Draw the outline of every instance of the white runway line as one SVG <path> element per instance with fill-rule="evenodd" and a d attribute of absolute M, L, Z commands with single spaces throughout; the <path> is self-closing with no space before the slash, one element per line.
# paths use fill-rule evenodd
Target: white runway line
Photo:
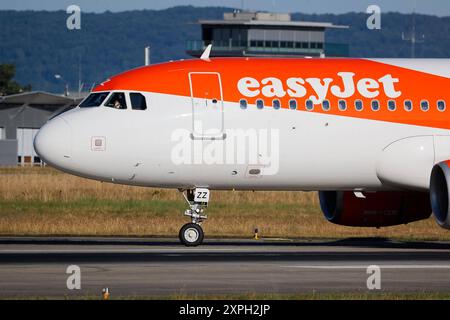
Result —
<path fill-rule="evenodd" d="M 214 253 L 225 252 L 245 252 L 266 253 L 265 251 L 258 251 L 256 252 L 252 249 L 236 249 L 232 248 L 210 249 L 195 249 L 193 248 L 188 250 L 180 248 L 166 248 L 164 249 L 100 249 L 67 249 L 69 250 L 61 249 L 50 249 L 46 250 L 38 249 L 33 250 L 33 249 L 11 249 L 0 250 L 0 254 L 3 253 L 25 254 L 36 253 L 42 254 L 49 253 L 166 253 L 166 252 L 182 254 L 194 252 Z M 272 254 L 269 250 L 268 254 Z"/>
<path fill-rule="evenodd" d="M 302 265 L 282 266 L 279 267 L 283 268 L 288 268 L 311 269 L 335 270 L 355 269 L 366 269 L 370 266 L 377 266 L 381 269 L 450 269 L 450 265 L 382 265 L 374 263 L 364 265 Z"/>

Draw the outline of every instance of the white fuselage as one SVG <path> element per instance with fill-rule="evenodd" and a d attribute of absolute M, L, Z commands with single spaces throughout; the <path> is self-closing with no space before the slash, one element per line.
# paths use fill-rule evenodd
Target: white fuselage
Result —
<path fill-rule="evenodd" d="M 70 131 L 70 139 L 58 142 L 63 136 L 51 137 L 56 149 L 46 161 L 61 169 L 84 177 L 124 184 L 159 187 L 180 188 L 199 186 L 217 189 L 294 190 L 377 190 L 388 189 L 393 186 L 383 184 L 377 173 L 378 166 L 384 155 L 383 150 L 391 144 L 402 139 L 421 136 L 450 135 L 450 131 L 446 130 L 416 126 L 285 109 L 276 110 L 271 108 L 258 109 L 253 105 L 244 110 L 236 103 L 224 102 L 223 115 L 225 133 L 241 130 L 266 134 L 267 140 L 275 142 L 278 136 L 279 149 L 274 148 L 266 152 L 274 162 L 269 164 L 278 171 L 274 174 L 251 176 L 248 170 L 267 167 L 267 163 L 251 162 L 248 143 L 245 162 L 227 162 L 225 156 L 212 157 L 214 163 L 204 163 L 209 154 L 208 150 L 226 149 L 227 138 L 212 140 L 191 139 L 192 154 L 190 163 L 177 163 L 173 158 L 174 149 L 183 140 L 173 131 L 192 132 L 192 103 L 190 98 L 161 94 L 145 93 L 149 102 L 149 109 L 144 111 L 128 110 L 117 110 L 105 107 L 87 108 L 76 108 L 52 120 L 42 129 L 41 136 L 52 126 L 52 122 L 66 121 Z M 93 137 L 103 137 L 105 144 L 104 150 L 92 150 L 91 143 Z M 450 149 L 438 159 L 430 159 L 430 165 L 450 157 Z M 427 181 L 418 179 L 416 187 L 421 188 Z M 405 154 L 398 154 L 402 159 Z"/>
<path fill-rule="evenodd" d="M 264 61 L 226 60 L 215 62 L 182 62 L 166 67 L 174 69 L 165 73 L 166 64 L 148 68 L 149 72 L 158 72 L 149 77 L 161 91 L 159 76 L 181 72 L 188 94 L 174 94 L 142 89 L 128 90 L 119 86 L 131 80 L 142 86 L 142 81 L 133 80 L 138 76 L 145 80 L 146 69 L 138 69 L 122 76 L 105 82 L 94 92 L 122 92 L 126 94 L 127 104 L 131 105 L 129 93 L 138 91 L 147 101 L 147 110 L 117 109 L 105 106 L 107 98 L 98 106 L 87 108 L 78 107 L 52 119 L 41 129 L 35 140 L 35 148 L 44 161 L 62 170 L 81 176 L 99 180 L 132 185 L 185 189 L 199 187 L 214 189 L 287 190 L 364 190 L 369 191 L 403 189 L 428 190 L 431 170 L 434 164 L 450 158 L 450 126 L 417 125 L 430 114 L 439 120 L 441 116 L 446 122 L 448 109 L 442 113 L 435 110 L 436 99 L 430 102 L 430 112 L 421 112 L 416 100 L 413 114 L 402 110 L 404 101 L 419 89 L 405 87 L 407 83 L 414 84 L 412 76 L 405 72 L 407 66 L 413 66 L 413 75 L 428 72 L 441 81 L 448 81 L 450 61 L 432 60 L 428 61 L 386 60 L 386 71 L 377 69 L 384 66 L 380 61 L 350 60 L 287 60 L 278 62 L 284 71 L 271 78 L 249 74 L 256 64 L 264 65 Z M 283 100 L 284 108 L 265 107 L 257 108 L 257 95 L 270 102 L 268 95 L 286 95 L 285 99 L 294 99 L 309 90 L 316 96 L 314 109 L 320 109 L 322 100 L 332 95 L 344 95 L 353 87 L 366 106 L 362 113 L 355 112 L 355 96 L 348 100 L 348 109 L 353 109 L 353 115 L 343 111 L 330 113 L 304 109 L 306 97 L 298 99 L 298 108 L 289 109 L 286 105 L 288 100 Z M 396 102 L 397 111 L 383 111 L 385 117 L 398 115 L 394 122 L 370 118 L 381 114 L 370 110 L 370 96 L 376 92 Z M 310 73 L 324 64 L 346 72 L 347 80 L 326 66 L 316 78 L 293 78 L 289 76 L 291 64 L 300 70 L 297 75 L 307 63 L 311 63 Z M 276 92 L 276 81 L 285 75 L 288 80 L 282 79 L 281 94 Z M 238 100 L 242 98 L 249 101 L 245 109 Z M 215 80 L 219 89 L 206 87 Z M 202 71 L 204 66 L 214 70 L 216 64 L 219 71 Z M 402 121 L 401 115 L 408 115 L 409 124 Z M 331 83 L 328 91 L 323 88 L 327 80 Z M 225 73 L 232 67 L 237 69 L 232 73 Z M 197 82 L 203 91 L 196 92 Z M 370 66 L 371 76 L 364 74 Z M 117 89 L 107 88 L 113 82 Z M 272 87 L 262 87 L 268 81 Z M 169 79 L 168 86 L 176 83 Z M 233 101 L 226 96 L 238 97 Z"/>

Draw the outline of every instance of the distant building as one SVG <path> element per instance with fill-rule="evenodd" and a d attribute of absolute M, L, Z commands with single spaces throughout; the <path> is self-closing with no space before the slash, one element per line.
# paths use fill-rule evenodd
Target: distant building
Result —
<path fill-rule="evenodd" d="M 209 43 L 213 45 L 211 56 L 219 57 L 236 56 L 306 56 L 317 57 L 321 56 L 344 57 L 349 56 L 349 48 L 348 44 L 329 43 L 325 41 L 325 29 L 345 29 L 349 27 L 325 22 L 314 22 L 292 21 L 290 14 L 254 12 L 237 12 L 231 13 L 224 13 L 224 20 L 200 20 L 202 31 L 202 40 L 187 41 L 187 53 L 198 58 Z"/>
<path fill-rule="evenodd" d="M 40 127 L 48 120 L 54 116 L 70 109 L 78 105 L 82 98 L 74 98 L 42 92 L 27 92 L 25 93 L 0 97 L 0 165 L 5 165 L 9 166 L 18 165 L 41 165 L 42 162 L 34 151 L 33 144 L 33 140 Z"/>

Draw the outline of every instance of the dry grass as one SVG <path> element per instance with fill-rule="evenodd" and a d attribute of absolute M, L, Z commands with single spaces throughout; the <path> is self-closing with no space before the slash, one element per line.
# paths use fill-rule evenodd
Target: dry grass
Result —
<path fill-rule="evenodd" d="M 135 297 L 139 299 L 178 300 L 450 300 L 450 294 L 446 293 L 430 292 L 402 293 L 378 292 L 373 293 L 361 292 L 332 292 L 330 293 L 316 292 L 310 293 L 286 294 L 264 294 L 254 293 L 238 294 L 216 295 L 185 295 L 183 294 L 170 296 L 154 297 L 150 296 L 146 297 Z M 134 297 L 118 297 L 118 299 L 131 299 Z"/>
<path fill-rule="evenodd" d="M 111 296 L 109 300 L 185 300 L 194 301 L 205 300 L 209 301 L 220 300 L 278 300 L 450 300 L 450 294 L 445 292 L 425 292 L 404 293 L 400 292 L 396 293 L 386 292 L 334 292 L 326 293 L 318 292 L 290 294 L 266 293 L 221 294 L 198 295 L 194 294 L 178 294 L 161 296 L 159 295 L 145 295 Z M 0 296 L 0 301 L 3 300 L 103 300 L 100 295 L 87 294 L 89 295 L 57 296 L 49 296 L 45 297 L 41 296 Z"/>
<path fill-rule="evenodd" d="M 176 236 L 181 225 L 188 220 L 181 215 L 185 208 L 184 201 L 178 191 L 124 186 L 92 181 L 61 173 L 50 168 L 1 168 L 0 173 L 0 235 L 112 235 L 135 236 Z M 223 192 L 212 192 L 212 202 L 207 212 L 210 217 L 204 225 L 207 236 L 250 237 L 254 228 L 258 227 L 262 236 L 267 237 L 335 238 L 350 237 L 389 237 L 408 239 L 450 240 L 450 233 L 438 227 L 432 219 L 407 225 L 381 229 L 351 228 L 334 225 L 325 221 L 320 211 L 316 193 L 288 192 Z"/>

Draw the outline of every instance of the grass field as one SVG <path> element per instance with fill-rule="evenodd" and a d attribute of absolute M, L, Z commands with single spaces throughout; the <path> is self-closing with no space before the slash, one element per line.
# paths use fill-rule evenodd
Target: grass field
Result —
<path fill-rule="evenodd" d="M 249 293 L 245 294 L 203 295 L 187 295 L 179 294 L 163 296 L 119 296 L 111 295 L 109 300 L 450 300 L 450 293 L 429 292 L 409 293 L 386 293 L 382 292 L 368 293 L 360 293 L 356 292 L 344 293 L 314 293 L 290 294 L 263 294 Z M 101 295 L 87 295 L 83 296 L 48 297 L 36 296 L 24 296 L 0 297 L 0 300 L 102 300 Z"/>
<path fill-rule="evenodd" d="M 185 208 L 184 200 L 178 191 L 125 186 L 111 184 L 88 180 L 65 174 L 49 168 L 0 168 L 0 235 L 48 235 L 157 236 L 176 236 L 181 225 L 189 221 L 183 216 Z M 203 226 L 207 237 L 251 237 L 256 226 L 263 237 L 324 238 L 362 237 L 385 237 L 401 239 L 430 240 L 450 240 L 450 233 L 438 227 L 432 218 L 427 220 L 400 226 L 379 229 L 369 228 L 351 228 L 334 225 L 324 219 L 320 210 L 316 193 L 288 192 L 212 192 L 210 207 L 206 210 L 209 217 Z"/>

